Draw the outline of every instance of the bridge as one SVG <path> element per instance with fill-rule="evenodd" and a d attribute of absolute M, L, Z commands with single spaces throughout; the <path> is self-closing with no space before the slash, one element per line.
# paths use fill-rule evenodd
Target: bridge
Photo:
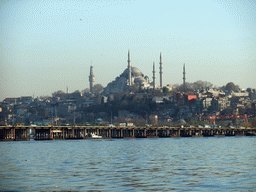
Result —
<path fill-rule="evenodd" d="M 256 136 L 256 128 L 209 128 L 187 127 L 119 127 L 97 126 L 0 126 L 0 141 L 9 141 L 30 140 L 30 136 L 29 131 L 33 132 L 33 139 L 38 140 L 45 140 L 68 139 L 90 139 L 89 134 L 94 133 L 100 135 L 104 138 L 139 138 L 162 137 L 195 137 L 228 136 Z"/>

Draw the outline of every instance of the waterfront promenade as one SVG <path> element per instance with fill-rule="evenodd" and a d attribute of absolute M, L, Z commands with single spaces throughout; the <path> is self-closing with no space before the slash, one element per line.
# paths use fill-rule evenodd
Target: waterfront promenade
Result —
<path fill-rule="evenodd" d="M 200 137 L 223 136 L 256 136 L 256 128 L 209 128 L 187 127 L 119 127 L 97 126 L 0 126 L 0 141 L 7 141 L 30 140 L 30 134 L 32 131 L 35 140 L 44 140 L 67 139 L 91 139 L 90 134 L 93 133 L 100 135 L 105 139 L 110 138 L 139 138 L 162 137 Z"/>

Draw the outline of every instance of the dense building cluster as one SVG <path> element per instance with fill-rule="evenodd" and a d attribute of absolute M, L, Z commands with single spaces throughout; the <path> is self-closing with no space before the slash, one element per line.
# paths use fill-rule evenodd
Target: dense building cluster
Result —
<path fill-rule="evenodd" d="M 31 98 L 33 97 L 5 98 L 0 104 L 0 124 L 4 125 L 9 124 L 35 124 L 40 125 L 55 124 L 59 125 L 72 124 L 84 124 L 87 122 L 99 122 L 106 121 L 110 122 L 110 109 L 113 114 L 112 119 L 124 118 L 128 121 L 136 121 L 139 119 L 145 119 L 145 121 L 154 118 L 159 122 L 179 121 L 180 119 L 189 120 L 200 120 L 206 115 L 239 114 L 246 114 L 250 117 L 255 117 L 256 111 L 256 93 L 255 89 L 249 89 L 237 92 L 225 92 L 219 89 L 207 89 L 199 91 L 195 91 L 193 95 L 182 92 L 177 92 L 173 91 L 167 94 L 150 92 L 146 93 L 134 93 L 125 94 L 119 97 L 106 97 L 102 96 L 100 99 L 91 94 L 83 95 L 79 92 L 70 93 L 56 93 L 49 97 Z M 140 102 L 141 106 L 137 111 L 132 108 L 127 108 L 124 103 L 130 106 L 136 105 L 137 102 Z M 138 112 L 149 106 L 149 110 L 145 111 L 145 114 Z M 113 105 L 113 107 L 108 109 L 109 105 Z M 114 106 L 115 104 L 119 106 Z"/>
<path fill-rule="evenodd" d="M 217 115 L 240 114 L 246 114 L 250 115 L 255 116 L 256 108 L 256 94 L 255 89 L 249 89 L 237 92 L 231 91 L 225 91 L 218 89 L 208 88 L 210 89 L 198 90 L 194 91 L 194 94 L 189 94 L 178 92 L 174 93 L 174 95 L 168 99 L 171 106 L 168 110 L 168 114 L 171 116 L 182 119 L 189 119 L 200 120 L 199 118 L 205 115 Z"/>
<path fill-rule="evenodd" d="M 204 86 L 199 89 L 189 87 L 186 83 L 185 70 L 185 63 L 183 69 L 183 85 L 177 87 L 170 85 L 163 86 L 162 56 L 160 52 L 160 87 L 156 83 L 156 76 L 155 65 L 153 62 L 153 81 L 149 80 L 149 77 L 144 75 L 138 68 L 131 66 L 130 52 L 128 52 L 128 65 L 124 72 L 113 81 L 108 84 L 103 90 L 97 89 L 97 85 L 94 85 L 95 79 L 92 66 L 90 67 L 89 82 L 90 89 L 86 92 L 75 91 L 74 93 L 66 93 L 59 91 L 53 93 L 51 97 L 39 97 L 35 98 L 31 97 L 7 98 L 0 103 L 0 125 L 17 124 L 22 124 L 43 125 L 52 124 L 56 125 L 75 124 L 86 124 L 89 122 L 103 122 L 122 121 L 144 124 L 152 123 L 162 124 L 170 122 L 193 121 L 191 120 L 199 121 L 203 120 L 206 115 L 214 115 L 246 114 L 248 118 L 255 118 L 256 110 L 256 93 L 255 89 L 241 89 L 237 87 L 230 89 L 230 87 L 214 88 Z"/>

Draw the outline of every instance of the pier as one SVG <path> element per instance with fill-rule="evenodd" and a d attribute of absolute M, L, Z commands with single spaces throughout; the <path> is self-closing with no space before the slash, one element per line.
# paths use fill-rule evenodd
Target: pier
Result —
<path fill-rule="evenodd" d="M 256 128 L 249 128 L 245 129 L 239 128 L 215 128 L 179 127 L 119 127 L 97 126 L 0 126 L 0 141 L 12 141 L 29 140 L 30 138 L 29 129 L 33 134 L 35 140 L 45 140 L 68 139 L 91 139 L 90 134 L 94 133 L 101 136 L 106 139 L 111 138 L 141 138 L 164 137 L 209 137 L 232 136 L 256 136 Z"/>

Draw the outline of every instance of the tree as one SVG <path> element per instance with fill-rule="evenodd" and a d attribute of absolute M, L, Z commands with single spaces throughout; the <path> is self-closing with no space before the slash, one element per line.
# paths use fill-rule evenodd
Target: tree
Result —
<path fill-rule="evenodd" d="M 101 84 L 97 84 L 95 85 L 94 85 L 93 89 L 93 93 L 97 95 L 101 93 L 103 90 L 103 86 Z"/>
<path fill-rule="evenodd" d="M 163 93 L 168 93 L 169 91 L 170 90 L 166 87 L 163 87 Z"/>
<path fill-rule="evenodd" d="M 89 93 L 90 91 L 90 89 L 88 88 L 86 88 L 80 92 L 84 95 L 85 95 Z"/>
<path fill-rule="evenodd" d="M 53 93 L 52 92 L 52 97 L 60 97 L 65 96 L 65 94 L 62 90 L 58 90 L 60 91 L 57 91 Z"/>
<path fill-rule="evenodd" d="M 79 93 L 80 95 L 80 91 L 78 90 L 77 90 L 72 93 L 77 93 L 75 94 Z"/>
<path fill-rule="evenodd" d="M 202 90 L 208 88 L 210 88 L 214 85 L 212 83 L 205 81 L 199 80 L 191 84 L 191 88 L 195 90 Z"/>
<path fill-rule="evenodd" d="M 189 93 L 189 92 L 191 93 L 195 90 L 202 90 L 208 88 L 212 88 L 213 86 L 213 84 L 209 82 L 200 80 L 197 81 L 193 83 L 186 82 L 186 92 Z M 174 85 L 176 86 L 176 90 L 178 91 L 182 91 L 184 90 L 183 85 L 184 84 L 179 84 L 181 85 Z"/>
<path fill-rule="evenodd" d="M 240 90 L 239 85 L 236 85 L 232 82 L 230 82 L 225 85 L 227 86 L 223 86 L 222 89 L 228 91 L 239 91 Z"/>

